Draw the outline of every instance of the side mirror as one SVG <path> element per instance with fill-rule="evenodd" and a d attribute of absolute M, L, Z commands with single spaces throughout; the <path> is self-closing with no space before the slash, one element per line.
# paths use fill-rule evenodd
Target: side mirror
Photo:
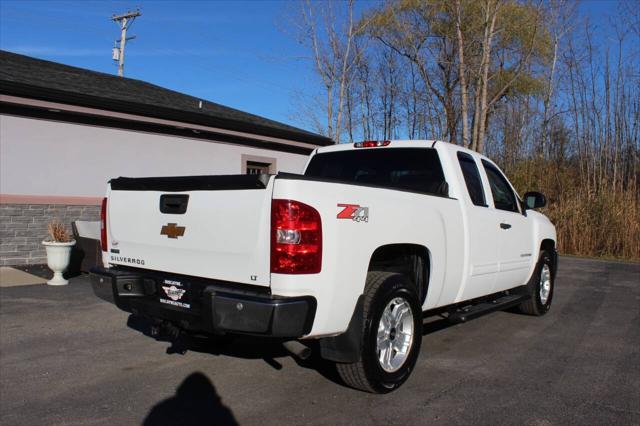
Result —
<path fill-rule="evenodd" d="M 524 194 L 524 200 L 525 204 L 528 209 L 534 209 L 544 207 L 546 204 L 546 198 L 543 194 L 539 192 L 532 191 Z"/>

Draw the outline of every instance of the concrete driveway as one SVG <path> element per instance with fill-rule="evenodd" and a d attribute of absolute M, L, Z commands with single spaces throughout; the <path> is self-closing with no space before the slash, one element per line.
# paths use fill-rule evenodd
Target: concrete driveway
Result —
<path fill-rule="evenodd" d="M 181 356 L 168 342 L 158 342 L 137 331 L 145 325 L 130 320 L 127 314 L 93 296 L 86 278 L 79 278 L 63 289 L 36 285 L 0 289 L 0 423 L 7 425 L 22 424 L 357 424 L 640 424 L 640 265 L 562 258 L 554 303 L 548 316 L 536 318 L 503 312 L 490 314 L 465 324 L 445 327 L 440 321 L 427 324 L 421 355 L 412 377 L 400 390 L 388 395 L 372 395 L 349 389 L 338 383 L 331 366 L 317 360 L 299 364 L 274 344 L 239 339 L 192 345 L 194 349 Z"/>

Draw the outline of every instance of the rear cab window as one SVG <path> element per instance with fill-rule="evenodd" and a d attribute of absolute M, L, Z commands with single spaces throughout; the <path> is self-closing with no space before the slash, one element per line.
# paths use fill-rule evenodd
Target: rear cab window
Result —
<path fill-rule="evenodd" d="M 344 182 L 375 186 L 386 188 L 403 190 L 441 196 L 448 196 L 448 188 L 437 151 L 432 148 L 389 148 L 383 149 L 358 149 L 323 153 L 315 155 L 311 160 L 304 174 L 309 177 L 327 179 Z"/>
<path fill-rule="evenodd" d="M 477 165 L 472 156 L 463 152 L 458 152 L 457 156 L 467 189 L 469 195 L 473 204 L 477 206 L 487 207 L 485 196 L 482 183 Z"/>

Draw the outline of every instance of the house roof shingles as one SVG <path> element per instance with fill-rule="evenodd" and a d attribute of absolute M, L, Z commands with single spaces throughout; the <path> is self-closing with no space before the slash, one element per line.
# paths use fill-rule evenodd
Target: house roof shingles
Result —
<path fill-rule="evenodd" d="M 0 93 L 103 109 L 220 128 L 274 137 L 323 146 L 333 144 L 332 140 L 326 137 L 255 115 L 171 90 L 140 80 L 120 77 L 0 50 Z M 202 101 L 202 108 L 198 107 Z"/>

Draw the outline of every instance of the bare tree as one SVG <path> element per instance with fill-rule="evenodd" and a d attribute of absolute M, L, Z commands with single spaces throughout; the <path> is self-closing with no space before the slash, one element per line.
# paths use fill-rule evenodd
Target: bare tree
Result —
<path fill-rule="evenodd" d="M 640 259 L 640 82 L 639 15 L 632 1 L 620 1 L 618 12 L 612 11 L 609 38 L 594 34 L 594 26 L 581 17 L 573 1 L 565 0 L 389 0 L 379 7 L 374 6 L 355 20 L 353 2 L 341 3 L 345 11 L 337 16 L 324 10 L 320 15 L 310 8 L 330 8 L 333 3 L 306 3 L 307 9 L 306 37 L 327 98 L 309 107 L 327 115 L 327 126 L 336 139 L 347 135 L 349 140 L 404 137 L 446 139 L 486 153 L 499 162 L 520 190 L 538 189 L 546 193 L 550 204 L 545 211 L 556 224 L 560 251 L 584 255 L 601 255 Z"/>
<path fill-rule="evenodd" d="M 315 69 L 323 84 L 326 96 L 326 129 L 325 133 L 339 143 L 344 130 L 344 116 L 346 93 L 353 79 L 353 69 L 362 50 L 354 48 L 354 41 L 358 34 L 366 29 L 366 22 L 359 22 L 356 28 L 354 20 L 354 0 L 349 0 L 345 3 L 323 2 L 314 2 L 307 0 L 302 4 L 300 27 L 300 41 L 309 46 L 312 52 Z M 345 8 L 337 13 L 334 9 L 335 4 Z"/>
<path fill-rule="evenodd" d="M 464 51 L 465 41 L 462 29 L 462 6 L 460 0 L 455 0 L 456 37 L 458 53 L 458 63 L 461 98 L 461 109 L 462 131 L 462 142 L 464 146 L 470 146 L 471 143 L 470 138 L 468 113 L 469 114 L 468 94 L 467 75 L 467 70 Z"/>

